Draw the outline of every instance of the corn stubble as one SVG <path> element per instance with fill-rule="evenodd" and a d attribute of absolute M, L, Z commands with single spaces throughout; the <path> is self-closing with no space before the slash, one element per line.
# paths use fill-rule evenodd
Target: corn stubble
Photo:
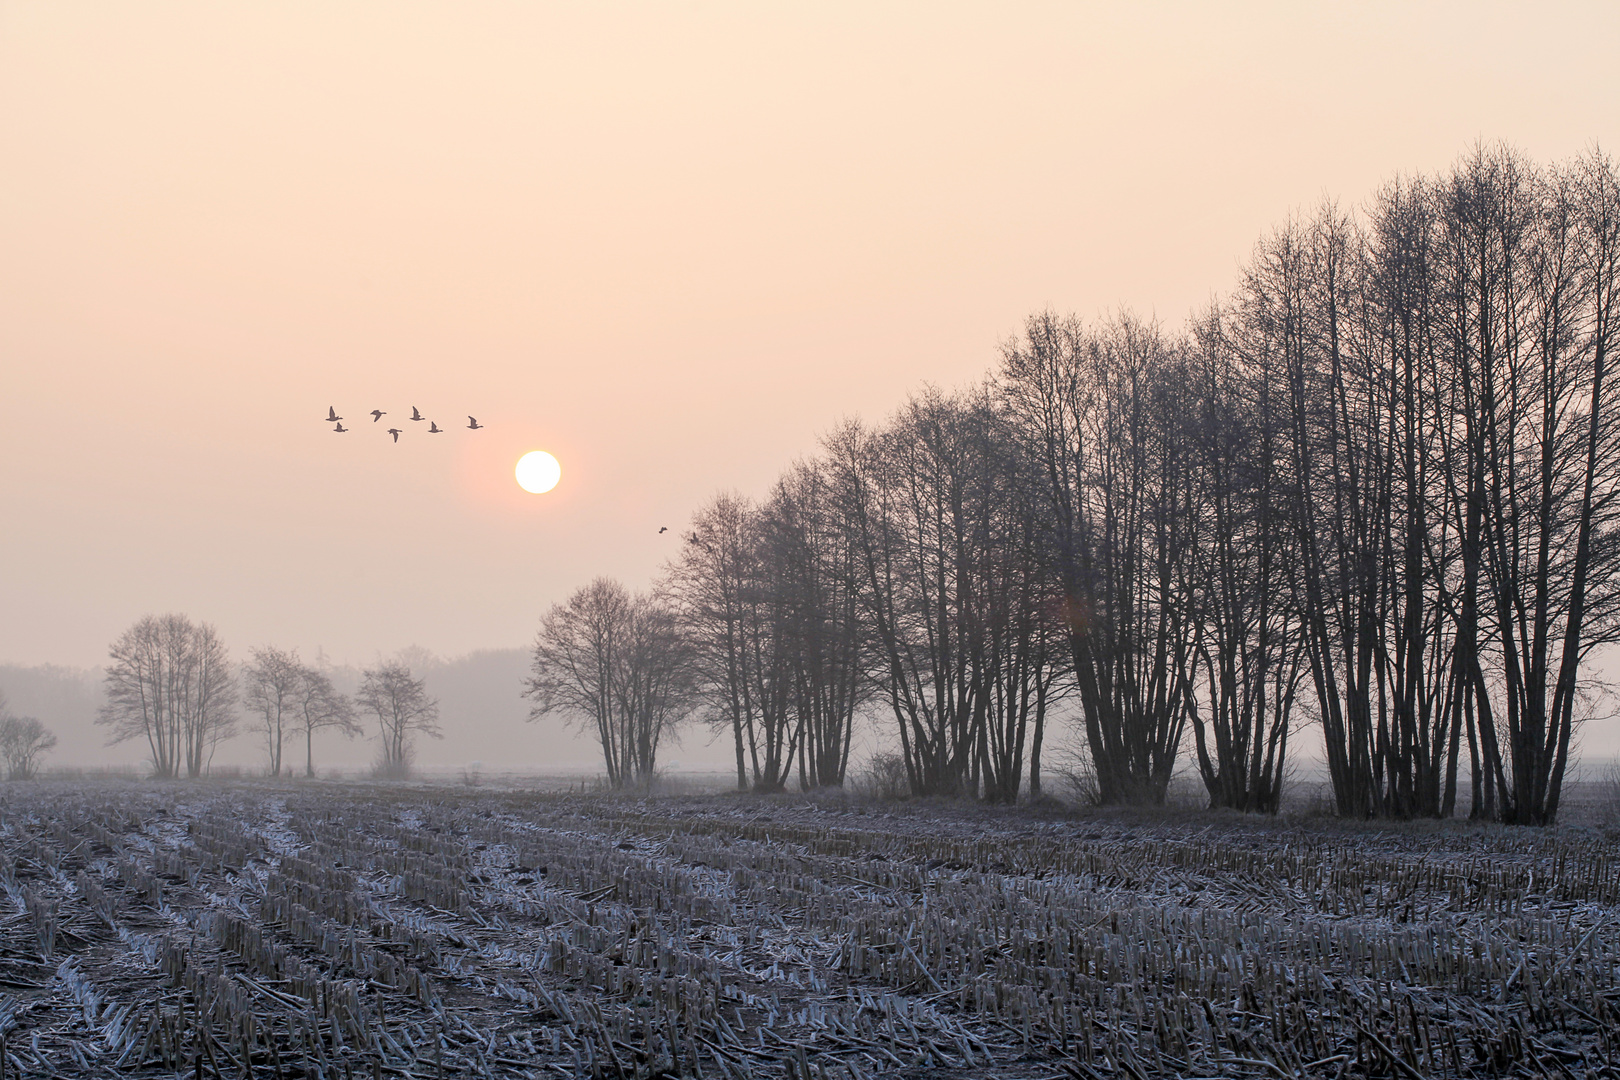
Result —
<path fill-rule="evenodd" d="M 1245 823 L 1065 822 L 937 808 L 868 815 L 861 806 L 444 792 L 373 787 L 100 788 L 36 785 L 0 795 L 0 880 L 10 907 L 0 926 L 0 1027 L 4 1076 L 417 1077 L 776 1077 L 857 1080 L 868 1077 L 1620 1077 L 1620 854 L 1599 837 L 1465 829 L 1366 830 Z"/>

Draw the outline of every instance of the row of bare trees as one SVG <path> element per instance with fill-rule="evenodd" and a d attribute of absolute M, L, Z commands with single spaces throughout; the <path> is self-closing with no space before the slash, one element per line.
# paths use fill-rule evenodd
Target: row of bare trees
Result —
<path fill-rule="evenodd" d="M 851 422 L 833 431 L 815 459 L 792 466 L 762 502 L 721 495 L 698 513 L 656 596 L 633 602 L 661 612 L 684 699 L 663 716 L 700 715 L 730 732 L 740 785 L 763 790 L 842 783 L 858 712 L 887 716 L 912 791 L 1007 800 L 1042 789 L 1042 751 L 1054 709 L 1077 718 L 1102 802 L 1157 803 L 1189 748 L 1213 805 L 1270 813 L 1279 808 L 1291 738 L 1304 722 L 1319 722 L 1337 810 L 1347 816 L 1451 816 L 1465 793 L 1472 815 L 1540 824 L 1555 819 L 1575 729 L 1590 703 L 1590 654 L 1620 637 L 1620 410 L 1610 386 L 1620 280 L 1620 188 L 1612 162 L 1595 152 L 1569 165 L 1539 168 L 1508 149 L 1478 149 L 1446 174 L 1392 182 L 1357 215 L 1328 206 L 1262 240 L 1235 294 L 1175 334 L 1125 314 L 1095 325 L 1047 314 L 1032 317 L 985 385 L 957 394 L 921 393 L 880 427 Z M 559 649 L 563 615 L 596 594 L 587 590 L 549 616 L 535 656 L 537 709 L 573 705 L 606 717 L 606 692 L 568 703 L 556 688 L 579 685 L 580 659 Z M 612 685 L 597 631 L 593 686 Z"/>
<path fill-rule="evenodd" d="M 359 707 L 375 717 L 381 775 L 400 776 L 409 771 L 414 735 L 439 736 L 437 703 L 405 664 L 388 660 L 365 670 L 355 699 L 337 691 L 328 673 L 299 659 L 297 652 L 268 647 L 255 649 L 238 672 L 215 628 L 179 614 L 143 617 L 113 643 L 105 676 L 106 702 L 97 721 L 111 728 L 111 742 L 144 741 L 155 776 L 166 778 L 204 776 L 219 744 L 238 734 L 241 708 L 247 709 L 249 729 L 263 740 L 269 774 L 282 776 L 286 743 L 300 737 L 306 752 L 305 775 L 314 776 L 313 743 L 316 732 L 331 729 L 351 738 L 362 733 Z"/>
<path fill-rule="evenodd" d="M 1620 555 L 1616 497 L 1620 492 L 1620 414 L 1607 370 L 1616 344 L 1620 269 L 1620 189 L 1612 163 L 1595 153 L 1566 167 L 1538 168 L 1501 149 L 1476 152 L 1447 175 L 1391 183 L 1359 222 L 1332 209 L 1278 231 L 1262 245 L 1233 306 L 1211 318 L 1200 353 L 1208 370 L 1231 381 L 1242 408 L 1259 412 L 1252 430 L 1270 446 L 1259 462 L 1280 486 L 1288 610 L 1282 648 L 1303 658 L 1305 691 L 1321 721 L 1335 798 L 1342 815 L 1444 816 L 1455 810 L 1464 761 L 1472 814 L 1531 825 L 1554 820 L 1583 703 L 1583 666 L 1592 652 L 1620 637 Z"/>

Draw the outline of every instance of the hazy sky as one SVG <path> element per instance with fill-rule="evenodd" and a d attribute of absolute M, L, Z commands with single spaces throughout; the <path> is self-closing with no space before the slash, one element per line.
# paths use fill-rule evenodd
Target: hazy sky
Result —
<path fill-rule="evenodd" d="M 358 663 L 415 642 L 440 654 L 527 643 L 544 608 L 598 572 L 648 582 L 692 509 L 720 487 L 756 493 L 844 414 L 879 418 L 925 381 L 951 386 L 979 377 L 1026 314 L 1046 306 L 1089 315 L 1124 304 L 1174 323 L 1229 286 L 1260 233 L 1327 194 L 1355 204 L 1393 174 L 1444 168 L 1477 139 L 1506 140 L 1544 161 L 1620 144 L 1620 5 L 801 3 L 76 3 L 4 0 L 0 29 L 0 661 L 97 665 L 113 637 L 141 614 L 176 609 L 216 623 L 236 651 L 267 641 Z M 552 450 L 566 471 L 551 495 L 524 495 L 510 473 L 521 451 Z M 414 404 L 450 431 L 430 438 L 413 423 L 397 447 L 363 414 L 376 406 L 400 421 Z M 354 431 L 336 436 L 322 419 L 332 404 Z"/>

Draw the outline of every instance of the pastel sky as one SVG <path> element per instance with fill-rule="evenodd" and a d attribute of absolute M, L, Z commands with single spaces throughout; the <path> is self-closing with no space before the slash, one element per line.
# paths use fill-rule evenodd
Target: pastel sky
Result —
<path fill-rule="evenodd" d="M 176 610 L 216 623 L 234 650 L 271 642 L 359 664 L 413 643 L 442 655 L 527 644 L 545 607 L 597 573 L 648 583 L 692 509 L 720 488 L 756 494 L 843 415 L 880 418 L 925 381 L 952 387 L 980 377 L 1027 313 L 1046 307 L 1092 315 L 1123 304 L 1175 324 L 1230 285 L 1260 234 L 1327 195 L 1353 205 L 1394 174 L 1443 169 L 1479 139 L 1508 141 L 1542 161 L 1620 145 L 1620 4 L 764 3 L 36 2 L 0 4 L 0 661 L 98 665 L 110 640 L 142 613 Z M 545 497 L 518 490 L 511 465 L 534 447 L 562 460 L 563 483 Z M 396 446 L 381 431 L 415 405 L 449 431 L 430 438 L 413 423 Z M 330 404 L 354 431 L 336 436 L 322 420 Z"/>

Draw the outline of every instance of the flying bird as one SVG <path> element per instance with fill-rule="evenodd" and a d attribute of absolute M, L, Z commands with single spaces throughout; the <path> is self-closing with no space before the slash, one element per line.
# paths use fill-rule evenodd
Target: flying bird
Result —
<path fill-rule="evenodd" d="M 341 421 L 342 417 L 335 413 L 335 408 L 329 405 L 329 414 L 325 421 L 330 422 L 336 422 Z"/>
<path fill-rule="evenodd" d="M 387 429 L 387 433 L 391 434 L 395 443 L 397 443 L 402 429 L 391 428 Z"/>
<path fill-rule="evenodd" d="M 477 430 L 485 427 L 477 422 L 475 417 L 468 415 L 469 422 L 468 429 Z"/>
<path fill-rule="evenodd" d="M 658 532 L 660 535 L 668 531 L 668 526 L 664 527 L 661 527 Z"/>
<path fill-rule="evenodd" d="M 373 409 L 370 414 L 373 417 L 374 423 L 379 421 L 382 415 L 386 415 L 386 411 L 377 409 Z"/>
<path fill-rule="evenodd" d="M 417 408 L 413 405 L 412 410 L 412 414 L 410 419 L 414 421 L 420 421 L 426 419 L 419 412 Z"/>
<path fill-rule="evenodd" d="M 334 432 L 337 433 L 346 433 L 349 429 L 344 428 L 340 422 L 335 425 Z"/>
<path fill-rule="evenodd" d="M 439 429 L 434 421 L 430 421 L 430 428 L 428 433 L 443 433 L 443 429 Z"/>

